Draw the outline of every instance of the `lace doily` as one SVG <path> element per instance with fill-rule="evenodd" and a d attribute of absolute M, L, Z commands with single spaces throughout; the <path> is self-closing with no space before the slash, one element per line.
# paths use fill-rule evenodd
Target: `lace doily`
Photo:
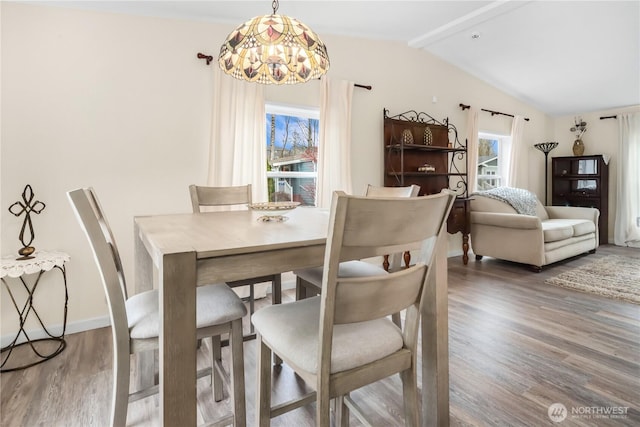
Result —
<path fill-rule="evenodd" d="M 33 254 L 34 258 L 25 260 L 16 260 L 16 255 L 6 256 L 2 257 L 1 262 L 0 277 L 8 276 L 14 278 L 20 277 L 24 274 L 30 274 L 42 271 L 48 271 L 55 267 L 62 267 L 70 258 L 67 253 L 53 251 L 49 252 L 45 251 L 38 251 Z"/>

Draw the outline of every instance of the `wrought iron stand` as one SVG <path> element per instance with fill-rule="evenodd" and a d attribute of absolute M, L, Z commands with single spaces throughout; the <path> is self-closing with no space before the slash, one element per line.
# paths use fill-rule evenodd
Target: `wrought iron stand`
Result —
<path fill-rule="evenodd" d="M 56 356 L 62 352 L 67 345 L 64 338 L 66 330 L 68 295 L 65 262 L 69 260 L 68 254 L 58 252 L 36 252 L 33 258 L 25 260 L 17 260 L 13 257 L 3 257 L 0 279 L 12 302 L 19 319 L 19 329 L 12 341 L 1 349 L 2 359 L 0 366 L 0 372 L 6 372 L 24 369 L 39 364 Z M 64 309 L 62 331 L 60 335 L 53 334 L 45 325 L 34 305 L 34 295 L 44 273 L 52 270 L 57 270 L 61 272 L 64 286 Z M 33 354 L 23 364 L 15 366 L 6 365 L 16 348 L 29 345 Z M 43 331 L 44 338 L 32 339 L 24 327 L 30 315 L 36 318 Z M 27 294 L 26 301 L 20 306 L 15 297 L 8 279 L 19 279 L 12 282 L 21 284 Z M 54 342 L 53 350 L 43 351 L 36 343 L 45 341 Z M 26 276 L 36 275 L 30 286 Z M 20 342 L 22 336 L 24 341 Z"/>

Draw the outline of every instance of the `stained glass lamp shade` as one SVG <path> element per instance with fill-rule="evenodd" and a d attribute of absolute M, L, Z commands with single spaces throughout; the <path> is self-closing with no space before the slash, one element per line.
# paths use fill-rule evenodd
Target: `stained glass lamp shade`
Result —
<path fill-rule="evenodd" d="M 321 76 L 329 70 L 330 62 L 325 45 L 315 32 L 295 18 L 276 14 L 277 4 L 272 14 L 256 17 L 244 23 L 231 32 L 221 47 L 218 62 L 224 72 L 238 79 L 265 84 L 292 84 L 303 83 Z"/>

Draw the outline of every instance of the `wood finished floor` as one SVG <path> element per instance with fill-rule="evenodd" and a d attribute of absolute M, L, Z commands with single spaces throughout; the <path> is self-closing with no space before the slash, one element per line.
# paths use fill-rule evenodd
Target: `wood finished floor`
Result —
<path fill-rule="evenodd" d="M 545 269 L 537 275 L 520 265 L 486 258 L 479 262 L 472 261 L 465 267 L 457 257 L 449 260 L 450 416 L 452 426 L 640 426 L 640 306 L 543 284 L 545 279 L 609 254 L 619 254 L 640 258 L 640 251 L 607 245 L 600 248 L 596 254 L 577 257 Z M 43 364 L 22 371 L 0 374 L 0 425 L 8 427 L 57 426 L 107 426 L 111 387 L 111 334 L 108 328 L 67 336 L 68 347 L 61 355 Z M 352 394 L 367 412 L 374 426 L 403 426 L 401 384 L 395 376 Z M 128 426 L 155 426 L 159 424 L 157 395 L 129 405 Z M 274 374 L 274 403 L 305 393 L 305 385 L 286 367 Z M 209 421 L 228 409 L 226 404 L 214 404 L 207 378 L 198 381 L 198 422 Z M 245 342 L 245 354 L 248 426 L 254 426 L 255 360 L 255 341 Z M 577 418 L 571 415 L 572 409 L 587 408 L 629 407 L 625 418 Z M 313 410 L 312 405 L 275 419 L 272 426 L 313 426 Z M 549 420 L 547 410 L 552 403 L 562 403 L 568 408 L 569 417 L 558 425 Z M 206 366 L 208 348 L 199 351 L 199 364 Z M 293 295 L 289 290 L 283 299 L 290 300 Z M 361 425 L 352 415 L 351 425 Z"/>

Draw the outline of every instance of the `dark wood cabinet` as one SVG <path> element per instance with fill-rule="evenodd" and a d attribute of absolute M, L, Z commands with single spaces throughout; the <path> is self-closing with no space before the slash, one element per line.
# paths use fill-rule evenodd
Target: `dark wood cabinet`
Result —
<path fill-rule="evenodd" d="M 602 155 L 592 155 L 588 156 L 552 157 L 552 206 L 572 206 L 597 208 L 600 212 L 599 223 L 599 234 L 600 244 L 608 244 L 608 197 L 609 175 L 608 165 Z"/>
<path fill-rule="evenodd" d="M 439 193 L 444 188 L 450 188 L 462 197 L 467 197 L 466 172 L 466 146 L 459 142 L 456 128 L 446 119 L 442 122 L 438 121 L 427 114 L 410 111 L 392 117 L 388 117 L 388 111 L 384 109 L 384 146 L 385 150 L 384 165 L 384 186 L 406 186 L 414 184 L 421 187 L 420 195 Z"/>
<path fill-rule="evenodd" d="M 384 186 L 406 186 L 414 184 L 420 186 L 420 195 L 436 194 L 447 187 L 458 195 L 448 219 L 447 227 L 449 233 L 463 232 L 463 260 L 466 265 L 468 258 L 468 240 L 470 224 L 470 211 L 467 186 L 467 147 L 459 141 L 456 128 L 446 119 L 440 122 L 424 112 L 410 111 L 390 117 L 386 108 L 383 113 L 384 119 Z"/>

